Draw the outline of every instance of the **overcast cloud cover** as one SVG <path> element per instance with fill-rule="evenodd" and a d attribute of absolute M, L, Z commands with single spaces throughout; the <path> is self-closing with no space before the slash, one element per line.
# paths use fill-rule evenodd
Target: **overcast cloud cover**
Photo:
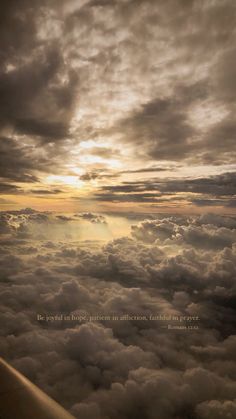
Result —
<path fill-rule="evenodd" d="M 99 234 L 103 237 L 102 229 L 110 229 L 115 222 L 105 215 L 82 213 L 63 216 L 44 212 L 37 212 L 28 208 L 20 211 L 1 213 L 1 285 L 0 289 L 1 313 L 1 336 L 0 341 L 1 355 L 79 418 L 85 419 L 104 418 L 118 419 L 131 418 L 163 419 L 190 418 L 200 419 L 234 417 L 236 388 L 235 381 L 235 283 L 236 249 L 236 219 L 210 214 L 195 217 L 177 216 L 145 216 L 140 221 L 130 220 L 130 234 L 110 240 L 98 240 Z M 133 321 L 37 321 L 37 314 L 61 314 L 81 315 L 143 315 L 173 315 L 199 317 L 199 321 L 166 322 L 145 320 Z M 166 329 L 167 324 L 200 326 L 198 330 L 184 330 Z M 89 240 L 81 240 L 81 230 L 90 226 L 94 229 Z"/>
<path fill-rule="evenodd" d="M 41 209 L 75 210 L 80 204 L 85 211 L 92 211 L 95 204 L 102 211 L 116 207 L 118 203 L 130 208 L 137 201 L 140 210 L 150 212 L 153 202 L 157 209 L 199 212 L 203 206 L 214 212 L 230 214 L 235 206 L 235 192 L 230 187 L 235 176 L 235 2 L 231 0 L 104 0 L 2 0 L 0 39 L 1 55 L 0 78 L 0 149 L 1 161 L 0 178 L 1 205 L 6 209 L 19 209 L 26 205 Z M 114 186 L 122 188 L 125 181 L 131 182 L 129 192 L 111 198 L 110 192 Z M 150 190 L 150 183 L 146 185 L 146 195 L 137 193 L 136 182 L 149 182 L 151 177 L 156 186 Z"/>

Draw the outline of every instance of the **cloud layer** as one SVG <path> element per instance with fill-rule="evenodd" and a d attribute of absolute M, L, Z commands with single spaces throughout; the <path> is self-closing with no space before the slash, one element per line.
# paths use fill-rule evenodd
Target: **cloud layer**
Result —
<path fill-rule="evenodd" d="M 14 195 L 19 209 L 19 191 L 32 206 L 31 188 L 39 206 L 41 200 L 47 200 L 47 207 L 53 207 L 53 200 L 67 197 L 67 207 L 75 195 L 79 201 L 92 199 L 111 207 L 117 202 L 131 203 L 141 200 L 134 194 L 120 195 L 115 201 L 109 193 L 116 185 L 115 181 L 144 182 L 155 168 L 175 193 L 194 191 L 199 194 L 189 200 L 182 197 L 174 203 L 161 195 L 168 191 L 162 186 L 159 197 L 151 195 L 155 190 L 142 195 L 141 202 L 145 204 L 155 203 L 168 207 L 189 205 L 194 208 L 215 206 L 226 209 L 235 207 L 234 197 L 226 202 L 223 193 L 212 196 L 211 184 L 220 182 L 226 195 L 235 195 L 231 187 L 231 173 L 235 168 L 235 85 L 234 81 L 235 67 L 235 4 L 230 0 L 203 1 L 149 0 L 94 1 L 90 0 L 48 1 L 2 1 L 0 40 L 2 53 L 0 71 L 0 111 L 1 191 L 6 195 Z M 92 211 L 87 202 L 85 211 Z M 171 168 L 177 167 L 177 177 Z M 107 193 L 100 195 L 104 187 Z M 80 194 L 80 187 L 86 189 Z"/>
<path fill-rule="evenodd" d="M 58 217 L 54 214 L 26 209 L 19 211 L 1 213 L 1 285 L 0 289 L 1 311 L 1 355 L 12 362 L 16 367 L 78 417 L 84 419 L 108 417 L 112 419 L 139 418 L 155 419 L 157 413 L 163 418 L 168 419 L 193 417 L 197 419 L 233 417 L 235 409 L 235 329 L 234 322 L 235 294 L 236 222 L 234 218 L 208 214 L 196 217 L 174 216 L 147 217 L 139 222 L 133 222 L 129 235 L 110 240 L 75 240 L 75 235 L 68 236 L 69 232 L 79 231 L 84 223 L 94 229 L 109 229 L 109 217 L 93 214 L 76 214 Z M 37 315 L 74 315 L 76 320 L 38 321 Z M 171 322 L 172 329 L 167 328 L 167 323 L 160 320 L 149 320 L 149 316 L 183 316 L 181 322 Z M 110 315 L 131 316 L 125 320 L 110 320 Z M 185 327 L 198 325 L 198 329 L 176 329 L 180 324 Z M 186 321 L 200 317 L 200 321 Z M 136 321 L 134 315 L 143 318 Z"/>

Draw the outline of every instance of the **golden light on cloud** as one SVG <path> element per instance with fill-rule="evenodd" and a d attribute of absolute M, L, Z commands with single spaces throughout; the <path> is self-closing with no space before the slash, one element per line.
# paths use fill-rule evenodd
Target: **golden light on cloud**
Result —
<path fill-rule="evenodd" d="M 99 156 L 86 154 L 80 157 L 80 162 L 83 164 L 87 164 L 91 165 L 98 164 L 103 164 L 105 168 L 106 166 L 112 168 L 120 168 L 122 165 L 122 163 L 115 159 L 109 158 L 104 158 Z"/>
<path fill-rule="evenodd" d="M 73 176 L 55 175 L 51 175 L 45 178 L 45 183 L 50 184 L 48 185 L 57 184 L 61 184 L 69 186 L 73 186 L 73 188 L 77 188 L 79 189 L 83 188 L 84 184 L 83 182 L 79 180 L 78 176 Z"/>
<path fill-rule="evenodd" d="M 101 147 L 101 148 L 106 146 L 108 142 L 100 140 L 96 141 L 92 140 L 88 140 L 86 141 L 81 141 L 79 144 L 79 149 L 85 149 L 85 150 L 94 148 L 95 147 Z"/>
<path fill-rule="evenodd" d="M 144 208 L 151 212 L 164 208 L 168 210 L 215 211 L 233 212 L 235 207 L 235 192 L 231 186 L 234 182 L 234 163 L 235 131 L 233 102 L 235 65 L 232 61 L 234 40 L 229 41 L 225 48 L 218 51 L 214 37 L 221 27 L 216 30 L 202 32 L 210 39 L 205 53 L 198 29 L 199 22 L 189 12 L 191 5 L 178 9 L 177 15 L 189 18 L 192 24 L 185 29 L 184 38 L 181 30 L 176 37 L 176 26 L 172 26 L 169 7 L 163 2 L 154 2 L 149 11 L 149 1 L 137 5 L 134 13 L 134 1 L 83 1 L 75 0 L 66 2 L 66 6 L 51 4 L 41 8 L 35 17 L 33 9 L 28 10 L 35 24 L 32 29 L 34 40 L 33 44 L 23 43 L 22 49 L 14 49 L 15 56 L 6 58 L 3 67 L 5 86 L 3 90 L 1 165 L 2 193 L 8 198 L 1 202 L 5 209 L 10 201 L 41 204 L 47 201 L 47 205 L 64 200 L 64 209 L 69 209 L 75 196 L 82 206 L 96 205 L 119 211 L 121 207 L 140 210 Z M 214 15 L 217 2 L 208 2 L 203 6 L 197 6 L 198 12 L 210 17 Z M 196 55 L 192 54 L 193 32 L 196 43 Z M 189 196 L 187 202 L 179 199 L 178 193 Z M 220 39 L 232 39 L 226 37 L 224 33 Z M 213 54 L 208 53 L 210 44 Z M 191 25 L 194 32 L 188 31 Z"/>

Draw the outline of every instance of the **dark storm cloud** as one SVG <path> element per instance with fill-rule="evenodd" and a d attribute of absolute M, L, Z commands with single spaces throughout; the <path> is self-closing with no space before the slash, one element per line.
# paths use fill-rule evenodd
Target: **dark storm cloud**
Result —
<path fill-rule="evenodd" d="M 22 138 L 18 139 L 15 139 L 7 137 L 0 137 L 0 177 L 4 182 L 15 182 L 34 183 L 39 181 L 39 174 L 45 173 L 49 174 L 52 173 L 62 173 L 63 162 L 59 159 L 62 155 L 65 156 L 65 150 L 63 144 L 59 145 L 50 143 L 42 145 L 37 142 L 32 141 L 23 143 Z M 38 194 L 42 194 L 42 189 L 45 193 L 49 193 L 43 188 L 37 188 Z M 54 193 L 59 193 L 59 188 L 53 188 Z M 8 187 L 13 190 L 14 185 Z M 35 189 L 30 191 L 34 193 Z"/>
<path fill-rule="evenodd" d="M 48 149 L 47 144 L 64 139 L 69 136 L 70 121 L 72 114 L 78 83 L 78 74 L 71 69 L 64 60 L 61 42 L 59 38 L 61 21 L 55 1 L 45 2 L 22 0 L 24 1 L 2 1 L 1 6 L 1 24 L 0 34 L 1 56 L 0 79 L 0 128 L 3 133 L 7 132 L 8 138 L 1 137 L 0 141 L 1 153 L 1 176 L 12 181 L 31 182 L 37 180 L 35 171 L 47 171 L 49 167 L 48 161 L 49 155 L 53 155 L 53 150 Z M 47 23 L 49 19 L 51 26 L 50 33 L 47 34 Z M 60 146 L 54 152 L 54 159 L 60 152 Z"/>
<path fill-rule="evenodd" d="M 147 153 L 154 159 L 177 160 L 181 159 L 187 156 L 191 147 L 188 140 L 195 135 L 195 130 L 188 121 L 184 111 L 181 108 L 179 103 L 172 98 L 170 99 L 156 99 L 142 106 L 141 110 L 134 113 L 134 115 L 125 119 L 120 124 L 120 130 L 125 133 L 125 136 L 128 141 L 132 141 L 141 147 L 144 145 Z"/>
<path fill-rule="evenodd" d="M 141 110 L 136 111 L 131 115 L 119 122 L 121 123 L 114 129 L 122 134 L 124 140 L 128 142 L 132 142 L 139 147 L 139 151 L 145 155 L 157 160 L 173 160 L 177 161 L 189 158 L 193 161 L 205 163 L 222 164 L 226 162 L 234 162 L 235 152 L 235 124 L 233 119 L 234 110 L 219 123 L 215 123 L 213 127 L 209 128 L 206 134 L 201 135 L 188 119 L 188 112 L 190 109 L 190 105 L 182 104 L 177 95 L 182 93 L 180 88 L 180 93 L 176 93 L 177 98 L 174 96 L 167 99 L 156 99 L 142 106 Z M 200 141 L 198 137 L 202 137 Z"/>
<path fill-rule="evenodd" d="M 12 125 L 18 133 L 35 135 L 51 141 L 63 138 L 68 134 L 68 119 L 76 84 L 76 77 L 72 73 L 68 75 L 68 84 L 64 85 L 60 83 L 60 76 L 63 69 L 63 64 L 61 55 L 57 45 L 53 46 L 49 46 L 47 50 L 40 54 L 38 53 L 31 63 L 25 65 L 21 68 L 0 75 L 1 111 L 1 122 L 2 126 Z"/>
<path fill-rule="evenodd" d="M 30 37 L 29 34 L 35 34 L 35 15 L 32 7 L 33 5 L 36 9 L 39 4 L 38 0 L 34 1 L 24 0 L 19 3 L 17 0 L 10 0 L 12 1 L 3 0 L 1 3 L 1 23 L 0 28 L 1 38 L 0 44 L 3 57 L 2 65 L 5 65 L 6 61 L 13 50 L 14 56 L 18 56 L 28 48 L 35 46 L 35 40 L 34 36 Z"/>
<path fill-rule="evenodd" d="M 1 112 L 0 125 L 12 126 L 20 133 L 35 135 L 46 139 L 55 140 L 65 137 L 68 132 L 68 125 L 70 117 L 70 112 L 76 90 L 77 76 L 64 63 L 60 44 L 56 39 L 42 40 L 39 35 L 39 22 L 45 12 L 49 13 L 53 2 L 35 2 L 24 1 L 20 3 L 15 1 L 4 2 L 1 17 L 2 22 L 1 29 L 1 39 L 3 54 L 2 70 L 0 74 Z M 62 76 L 67 78 L 66 82 L 61 81 Z M 9 71 L 8 66 L 12 66 Z"/>
<path fill-rule="evenodd" d="M 216 164 L 220 164 L 227 161 L 234 161 L 235 155 L 235 142 L 236 128 L 236 124 L 234 120 L 234 109 L 232 112 L 220 122 L 215 124 L 213 128 L 209 130 L 209 131 L 205 139 L 205 144 L 209 149 L 209 151 L 205 151 L 203 155 L 203 159 L 204 163 L 210 164 L 215 161 Z"/>
<path fill-rule="evenodd" d="M 34 150 L 32 146 L 20 146 L 17 142 L 10 138 L 0 137 L 0 177 L 4 178 L 11 181 L 22 182 L 37 182 L 37 177 L 31 173 L 36 167 L 40 168 L 40 165 L 48 165 L 44 158 L 34 158 L 33 155 Z"/>
<path fill-rule="evenodd" d="M 208 194 L 214 197 L 227 196 L 227 197 L 235 194 L 236 192 L 235 182 L 236 178 L 236 172 L 230 172 L 228 173 L 224 173 L 219 175 L 211 176 L 204 178 L 190 179 L 186 179 L 176 180 L 164 182 L 160 187 L 161 192 L 186 192 L 195 193 Z"/>
<path fill-rule="evenodd" d="M 0 183 L 0 192 L 3 194 L 13 194 L 20 193 L 22 191 L 21 188 L 18 187 L 14 185 L 5 183 Z"/>
<path fill-rule="evenodd" d="M 129 181 L 124 182 L 119 185 L 115 185 L 103 186 L 100 190 L 100 192 L 95 195 L 95 199 L 114 202 L 159 202 L 184 200 L 184 197 L 175 196 L 171 197 L 177 193 L 199 194 L 199 197 L 190 198 L 190 202 L 200 206 L 209 205 L 213 205 L 233 206 L 235 200 L 231 198 L 236 194 L 235 184 L 236 186 L 235 172 L 229 172 L 219 175 L 211 176 L 204 178 L 182 179 L 154 179 L 141 181 L 127 182 Z M 167 195 L 167 197 L 162 197 L 163 195 Z"/>

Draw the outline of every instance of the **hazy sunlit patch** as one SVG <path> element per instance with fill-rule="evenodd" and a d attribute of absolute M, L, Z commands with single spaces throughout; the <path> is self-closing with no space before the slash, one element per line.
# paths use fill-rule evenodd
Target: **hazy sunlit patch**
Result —
<path fill-rule="evenodd" d="M 83 173 L 83 169 L 82 169 L 78 167 L 72 166 L 68 166 L 68 168 L 71 172 L 76 174 L 77 175 L 81 175 Z"/>
<path fill-rule="evenodd" d="M 98 163 L 103 164 L 112 168 L 119 168 L 123 165 L 118 160 L 114 159 L 109 159 L 103 158 L 99 156 L 89 155 L 83 155 L 85 156 L 81 156 L 80 159 L 81 163 L 92 164 L 96 164 Z"/>
<path fill-rule="evenodd" d="M 50 183 L 51 184 L 56 182 L 71 186 L 78 188 L 82 188 L 83 186 L 83 182 L 79 180 L 78 176 L 68 176 L 54 175 L 50 175 L 45 179 L 46 183 Z"/>
<path fill-rule="evenodd" d="M 81 141 L 79 145 L 79 148 L 86 149 L 90 149 L 94 147 L 102 147 L 100 148 L 107 146 L 107 141 L 105 141 L 99 140 L 99 142 L 92 140 L 88 140 L 86 141 Z"/>

